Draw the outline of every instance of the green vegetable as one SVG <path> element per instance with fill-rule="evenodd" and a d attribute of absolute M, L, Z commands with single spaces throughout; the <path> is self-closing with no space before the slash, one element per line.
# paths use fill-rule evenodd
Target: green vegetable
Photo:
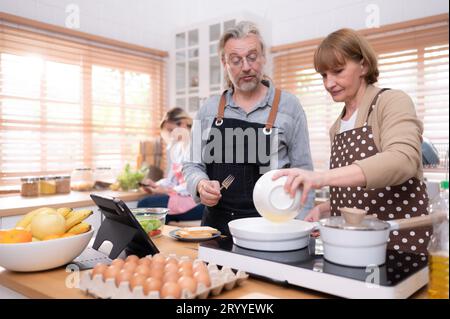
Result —
<path fill-rule="evenodd" d="M 157 220 L 140 220 L 139 222 L 142 227 L 146 232 L 150 232 L 151 231 L 156 230 L 161 227 L 162 224 L 161 221 Z"/>
<path fill-rule="evenodd" d="M 139 183 L 144 179 L 148 172 L 148 168 L 143 168 L 139 170 L 132 170 L 130 164 L 126 164 L 123 171 L 118 177 L 117 179 L 122 190 L 126 191 L 139 188 Z"/>

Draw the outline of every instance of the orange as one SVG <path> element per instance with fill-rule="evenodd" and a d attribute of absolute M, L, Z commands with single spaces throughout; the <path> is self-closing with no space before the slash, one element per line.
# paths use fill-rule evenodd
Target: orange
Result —
<path fill-rule="evenodd" d="M 5 235 L 7 232 L 7 230 L 0 230 L 0 243 L 4 242 L 3 241 L 3 239 Z"/>
<path fill-rule="evenodd" d="M 31 242 L 32 240 L 32 233 L 23 229 L 12 229 L 3 233 L 3 235 L 1 239 L 1 243 L 20 243 Z"/>

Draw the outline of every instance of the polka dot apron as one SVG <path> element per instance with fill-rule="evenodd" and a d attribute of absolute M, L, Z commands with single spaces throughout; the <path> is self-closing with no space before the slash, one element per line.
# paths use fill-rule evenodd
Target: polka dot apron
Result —
<path fill-rule="evenodd" d="M 425 184 L 416 178 L 411 178 L 402 184 L 383 188 L 367 190 L 360 187 L 330 187 L 331 216 L 336 216 L 340 215 L 339 207 L 352 207 L 363 209 L 382 220 L 389 220 L 422 216 L 427 214 L 428 200 Z M 368 124 L 368 119 L 376 104 L 379 96 L 386 89 L 382 89 L 373 100 L 366 121 L 363 126 L 336 135 L 332 145 L 330 161 L 330 169 L 351 165 L 355 160 L 362 160 L 377 154 L 378 150 L 374 142 L 372 129 Z M 422 227 L 409 230 L 391 231 L 389 240 L 388 248 L 406 252 L 425 253 L 432 230 L 432 227 Z"/>

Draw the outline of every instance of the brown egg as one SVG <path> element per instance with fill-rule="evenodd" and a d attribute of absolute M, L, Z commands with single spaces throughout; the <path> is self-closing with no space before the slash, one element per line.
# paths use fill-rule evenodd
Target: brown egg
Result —
<path fill-rule="evenodd" d="M 125 260 L 125 262 L 133 261 L 137 263 L 139 261 L 139 257 L 135 255 L 129 255 Z"/>
<path fill-rule="evenodd" d="M 178 264 L 178 260 L 174 257 L 169 256 L 169 258 L 168 256 L 165 260 L 166 264 Z"/>
<path fill-rule="evenodd" d="M 105 270 L 103 274 L 103 278 L 106 282 L 106 280 L 111 278 L 115 279 L 117 275 L 120 271 L 121 270 L 118 266 L 110 265 L 112 266 L 108 266 L 106 270 Z"/>
<path fill-rule="evenodd" d="M 164 268 L 164 272 L 166 273 L 171 272 L 178 272 L 179 270 L 178 264 L 171 263 L 167 263 Z"/>
<path fill-rule="evenodd" d="M 160 267 L 150 267 L 150 277 L 161 279 L 163 278 L 164 274 L 164 268 Z"/>
<path fill-rule="evenodd" d="M 137 274 L 141 274 L 147 277 L 150 276 L 151 270 L 150 272 L 150 267 L 149 267 L 146 265 L 142 264 L 142 265 L 137 266 L 134 271 L 136 275 Z"/>
<path fill-rule="evenodd" d="M 198 284 L 203 283 L 206 287 L 210 287 L 211 285 L 211 281 L 209 273 L 201 270 L 194 272 L 194 277 L 197 281 Z"/>
<path fill-rule="evenodd" d="M 153 255 L 152 259 L 152 263 L 158 263 L 165 264 L 166 257 L 165 257 L 161 254 L 156 254 L 154 255 Z"/>
<path fill-rule="evenodd" d="M 104 271 L 109 267 L 105 264 L 99 263 L 93 268 L 92 274 L 92 278 L 98 274 L 100 274 L 103 278 L 103 275 Z"/>
<path fill-rule="evenodd" d="M 147 295 L 148 295 L 149 292 L 153 291 L 157 291 L 159 292 L 162 286 L 162 281 L 158 278 L 148 277 L 150 278 L 147 278 L 144 284 L 144 294 Z"/>
<path fill-rule="evenodd" d="M 185 275 L 192 276 L 194 271 L 193 270 L 193 266 L 191 261 L 184 261 L 179 263 L 179 271 L 180 275 Z"/>
<path fill-rule="evenodd" d="M 130 286 L 131 290 L 138 286 L 143 286 L 147 277 L 143 275 L 139 274 L 136 274 L 132 276 L 130 280 Z"/>
<path fill-rule="evenodd" d="M 122 259 L 118 258 L 116 259 L 114 259 L 111 264 L 111 265 L 118 266 L 121 268 L 125 263 L 126 262 Z"/>
<path fill-rule="evenodd" d="M 187 276 L 183 276 L 178 279 L 178 282 L 177 282 L 182 290 L 185 289 L 189 291 L 194 295 L 197 289 L 197 282 L 194 278 Z"/>
<path fill-rule="evenodd" d="M 181 289 L 179 285 L 175 282 L 168 282 L 164 283 L 161 289 L 161 298 L 174 298 L 179 299 L 181 296 Z"/>
<path fill-rule="evenodd" d="M 200 271 L 200 270 L 204 271 L 208 271 L 206 264 L 204 262 L 200 261 L 201 262 L 195 262 L 197 263 L 193 264 L 193 268 L 194 272 Z"/>
<path fill-rule="evenodd" d="M 116 275 L 115 282 L 117 287 L 119 287 L 120 283 L 126 281 L 128 281 L 128 283 L 133 275 L 133 273 L 129 271 L 123 269 Z"/>
<path fill-rule="evenodd" d="M 138 266 L 137 262 L 133 261 L 129 261 L 131 262 L 127 262 L 123 265 L 122 269 L 124 269 L 128 271 L 134 272 L 135 270 Z"/>
<path fill-rule="evenodd" d="M 188 267 L 192 268 L 193 266 L 193 262 L 191 260 L 187 259 L 182 259 L 184 260 L 180 260 L 179 263 L 180 268 L 183 267 Z"/>
<path fill-rule="evenodd" d="M 145 265 L 149 267 L 150 266 L 152 262 L 150 258 L 144 257 L 140 259 L 139 258 L 138 265 Z"/>
<path fill-rule="evenodd" d="M 163 276 L 163 282 L 177 282 L 179 278 L 178 272 L 165 272 Z"/>
<path fill-rule="evenodd" d="M 180 268 L 178 272 L 180 276 L 186 276 L 191 277 L 193 276 L 193 272 L 192 268 Z"/>

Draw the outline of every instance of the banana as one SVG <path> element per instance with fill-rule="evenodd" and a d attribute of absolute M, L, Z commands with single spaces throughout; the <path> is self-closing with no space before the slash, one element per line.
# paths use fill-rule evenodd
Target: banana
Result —
<path fill-rule="evenodd" d="M 37 242 L 41 241 L 41 240 L 35 237 L 32 237 L 32 242 Z"/>
<path fill-rule="evenodd" d="M 33 218 L 35 216 L 40 213 L 48 210 L 56 212 L 56 210 L 52 208 L 46 207 L 41 207 L 43 208 L 36 209 L 28 213 L 24 216 L 16 223 L 16 227 L 20 227 L 25 229 L 30 225 Z"/>
<path fill-rule="evenodd" d="M 63 208 L 59 208 L 56 210 L 57 212 L 58 213 L 65 218 L 66 218 L 66 217 L 72 210 L 72 208 L 62 207 Z"/>
<path fill-rule="evenodd" d="M 71 216 L 66 219 L 66 232 L 74 226 L 80 223 L 85 219 L 90 216 L 93 212 L 92 210 L 78 210 L 80 211 L 75 211 L 71 212 Z"/>
<path fill-rule="evenodd" d="M 82 222 L 77 224 L 68 230 L 67 233 L 76 234 L 81 234 L 87 232 L 91 229 L 91 225 L 85 222 Z"/>
<path fill-rule="evenodd" d="M 76 211 L 74 210 L 72 210 L 64 216 L 66 220 L 67 220 L 72 217 L 76 214 Z"/>

